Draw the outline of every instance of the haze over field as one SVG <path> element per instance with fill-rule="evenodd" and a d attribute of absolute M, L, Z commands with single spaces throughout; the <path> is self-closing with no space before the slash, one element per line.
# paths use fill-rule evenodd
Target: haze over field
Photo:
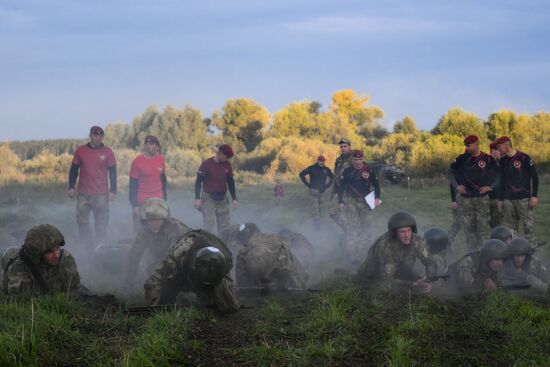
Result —
<path fill-rule="evenodd" d="M 151 104 L 184 106 L 188 102 L 208 116 L 230 98 L 249 97 L 264 105 L 273 113 L 292 101 L 307 99 L 320 101 L 326 108 L 334 91 L 348 87 L 371 95 L 371 103 L 382 107 L 386 114 L 384 122 L 388 128 L 409 113 L 421 129 L 431 129 L 448 108 L 458 105 L 483 117 L 502 107 L 530 113 L 548 109 L 550 93 L 550 25 L 550 3 L 543 1 L 514 2 L 490 1 L 483 2 L 397 1 L 286 1 L 268 2 L 246 1 L 213 1 L 206 3 L 172 1 L 152 2 L 141 1 L 91 2 L 29 0 L 0 2 L 0 76 L 0 141 L 85 136 L 91 123 L 129 122 Z"/>

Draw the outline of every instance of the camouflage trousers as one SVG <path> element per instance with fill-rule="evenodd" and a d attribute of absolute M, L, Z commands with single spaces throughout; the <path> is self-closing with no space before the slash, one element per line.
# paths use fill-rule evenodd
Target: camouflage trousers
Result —
<path fill-rule="evenodd" d="M 312 216 L 314 220 L 318 220 L 321 218 L 321 214 L 322 208 L 324 205 L 324 197 L 325 193 L 322 193 L 315 189 L 309 189 L 309 194 L 311 195 L 312 199 Z"/>
<path fill-rule="evenodd" d="M 524 199 L 514 200 L 504 200 L 503 203 L 504 221 L 505 225 L 519 234 L 519 230 L 520 222 L 523 226 L 524 230 L 524 236 L 530 243 L 534 244 L 535 242 L 534 223 L 533 208 L 530 207 L 530 201 L 529 197 Z"/>
<path fill-rule="evenodd" d="M 337 194 L 333 194 L 329 202 L 329 206 L 328 211 L 330 216 L 333 220 L 344 232 L 347 230 L 347 226 L 346 207 L 342 208 L 339 207 L 338 196 Z"/>
<path fill-rule="evenodd" d="M 100 243 L 105 243 L 109 218 L 109 203 L 107 194 L 92 195 L 94 194 L 77 193 L 76 217 L 79 231 L 80 245 L 90 250 L 94 248 Z M 90 213 L 93 213 L 94 219 L 94 227 L 95 237 L 92 233 L 90 221 Z"/>
<path fill-rule="evenodd" d="M 490 199 L 490 227 L 493 228 L 503 225 L 504 219 L 503 213 L 498 209 L 498 205 L 499 199 Z"/>
<path fill-rule="evenodd" d="M 456 237 L 461 229 L 460 218 L 459 214 L 458 209 L 452 209 L 452 213 L 453 221 L 451 227 L 449 231 L 449 245 L 452 249 L 452 247 L 456 239 Z"/>
<path fill-rule="evenodd" d="M 350 263 L 361 263 L 366 259 L 371 235 L 372 211 L 363 198 L 354 198 L 348 197 L 345 205 L 346 211 L 346 228 L 345 235 L 341 243 L 344 254 Z"/>
<path fill-rule="evenodd" d="M 213 233 L 213 231 L 216 224 L 217 229 L 217 233 L 220 238 L 225 241 L 227 236 L 230 225 L 230 211 L 228 205 L 228 199 L 224 197 L 224 200 L 213 200 L 208 194 L 204 194 L 201 199 L 202 203 L 200 210 L 203 217 L 203 229 L 209 232 Z"/>
<path fill-rule="evenodd" d="M 485 240 L 489 239 L 490 235 L 490 202 L 489 197 L 486 195 L 481 197 L 465 197 L 459 196 L 457 200 L 459 207 L 460 222 L 463 228 L 466 237 L 467 249 L 470 251 L 474 250 L 480 247 Z"/>

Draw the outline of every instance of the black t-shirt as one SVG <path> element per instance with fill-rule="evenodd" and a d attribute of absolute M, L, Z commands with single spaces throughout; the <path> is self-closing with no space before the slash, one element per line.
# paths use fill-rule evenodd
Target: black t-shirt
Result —
<path fill-rule="evenodd" d="M 500 163 L 501 172 L 500 195 L 501 199 L 506 199 L 513 200 L 536 197 L 538 193 L 538 176 L 535 165 L 531 158 L 523 152 L 517 151 L 515 155 L 511 157 L 505 156 L 501 158 Z"/>
<path fill-rule="evenodd" d="M 317 164 L 315 164 L 308 167 L 302 171 L 299 175 L 302 182 L 309 188 L 317 190 L 322 193 L 331 185 L 333 177 L 333 173 L 328 167 L 324 166 L 322 167 Z M 309 182 L 304 178 L 309 175 Z M 327 183 L 327 178 L 329 179 Z"/>
<path fill-rule="evenodd" d="M 454 176 L 457 185 L 462 185 L 466 188 L 466 193 L 461 195 L 465 197 L 476 197 L 485 196 L 479 193 L 480 187 L 489 186 L 495 189 L 498 187 L 499 180 L 498 169 L 495 159 L 491 156 L 482 152 L 476 157 L 472 156 L 471 154 L 465 153 L 457 157 L 455 161 L 451 165 Z"/>
<path fill-rule="evenodd" d="M 349 196 L 356 198 L 362 198 L 372 192 L 371 187 L 374 188 L 376 198 L 380 198 L 380 188 L 379 183 L 375 174 L 371 167 L 365 163 L 361 169 L 356 169 L 352 166 L 345 169 L 342 174 L 341 186 L 339 186 L 338 197 L 340 203 L 343 203 L 343 196 L 344 192 Z"/>

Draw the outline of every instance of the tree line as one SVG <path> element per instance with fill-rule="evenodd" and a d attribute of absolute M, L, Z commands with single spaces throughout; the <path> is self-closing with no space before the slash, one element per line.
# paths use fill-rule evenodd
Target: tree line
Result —
<path fill-rule="evenodd" d="M 492 113 L 485 119 L 457 107 L 449 109 L 439 120 L 431 131 L 420 131 L 411 116 L 406 116 L 395 123 L 391 131 L 383 126 L 384 110 L 369 103 L 369 96 L 348 89 L 335 92 L 326 110 L 318 101 L 302 101 L 292 102 L 274 113 L 252 99 L 245 98 L 231 99 L 209 117 L 204 117 L 200 110 L 189 105 L 179 108 L 168 106 L 162 110 L 155 106 L 149 107 L 130 123 L 110 123 L 105 126 L 105 144 L 115 149 L 119 163 L 119 172 L 126 175 L 131 162 L 141 148 L 145 136 L 151 134 L 159 137 L 168 165 L 168 174 L 174 177 L 192 177 L 201 161 L 212 154 L 217 144 L 224 142 L 230 143 L 236 152 L 234 163 L 236 170 L 271 177 L 278 175 L 294 176 L 306 166 L 313 163 L 318 154 L 326 155 L 329 164 L 333 163 L 338 153 L 337 142 L 342 137 L 349 138 L 353 147 L 365 150 L 367 159 L 376 160 L 402 167 L 412 177 L 429 177 L 441 174 L 452 159 L 464 150 L 463 137 L 473 133 L 480 137 L 483 150 L 487 151 L 489 142 L 502 135 L 509 135 L 517 148 L 530 154 L 538 164 L 547 164 L 550 160 L 550 114 L 546 112 L 527 114 L 504 109 Z M 27 177 L 46 181 L 66 174 L 71 155 L 78 146 L 86 142 L 87 138 L 19 141 L 2 144 L 2 182 L 10 181 L 9 175 L 17 180 Z"/>

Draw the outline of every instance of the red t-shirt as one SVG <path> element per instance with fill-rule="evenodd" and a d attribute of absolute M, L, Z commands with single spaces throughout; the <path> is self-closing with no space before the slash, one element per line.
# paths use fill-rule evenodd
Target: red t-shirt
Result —
<path fill-rule="evenodd" d="M 138 203 L 141 205 L 146 200 L 150 198 L 163 198 L 162 181 L 161 176 L 165 171 L 165 160 L 162 154 L 158 154 L 149 158 L 142 154 L 135 158 L 132 163 L 129 175 L 130 177 L 138 180 L 137 197 Z"/>
<path fill-rule="evenodd" d="M 199 168 L 198 172 L 199 176 L 203 178 L 203 191 L 210 193 L 224 193 L 227 189 L 227 178 L 233 176 L 232 166 L 228 161 L 221 163 L 216 162 L 213 157 L 204 161 Z"/>
<path fill-rule="evenodd" d="M 108 169 L 117 165 L 114 154 L 111 149 L 105 146 L 98 148 L 93 148 L 88 144 L 78 147 L 73 156 L 72 163 L 79 166 L 80 174 L 79 172 L 78 192 L 89 194 L 105 194 L 109 192 L 108 173 Z"/>

